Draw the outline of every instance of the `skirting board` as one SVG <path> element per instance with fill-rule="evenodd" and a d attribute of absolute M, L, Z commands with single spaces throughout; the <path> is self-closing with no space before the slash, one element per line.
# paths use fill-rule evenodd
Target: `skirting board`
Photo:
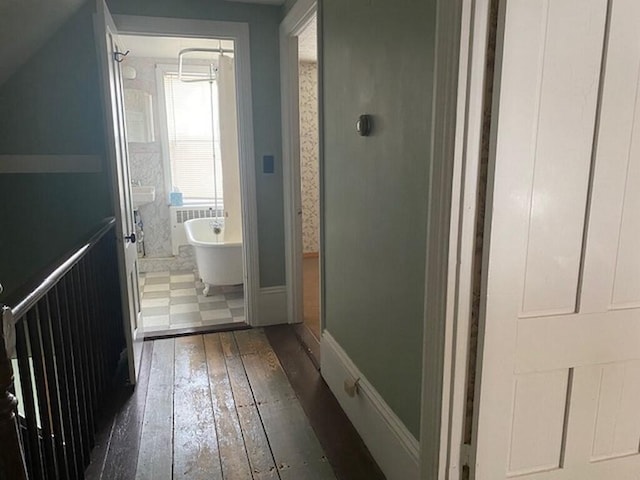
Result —
<path fill-rule="evenodd" d="M 417 480 L 419 476 L 419 443 L 390 408 L 376 390 L 362 374 L 328 331 L 324 331 L 321 342 L 321 373 L 334 395 L 360 435 L 388 480 Z M 344 388 L 345 380 L 353 381 L 359 378 L 358 392 L 353 398 L 348 396 Z"/>
<path fill-rule="evenodd" d="M 257 321 L 252 322 L 252 326 L 257 327 L 280 324 L 287 323 L 287 297 L 286 286 L 269 287 L 261 288 L 259 292 L 259 298 L 258 317 Z"/>

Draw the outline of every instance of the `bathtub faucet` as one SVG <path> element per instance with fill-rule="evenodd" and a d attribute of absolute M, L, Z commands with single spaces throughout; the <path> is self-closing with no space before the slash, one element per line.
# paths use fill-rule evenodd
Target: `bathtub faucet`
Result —
<path fill-rule="evenodd" d="M 211 220 L 209 223 L 209 225 L 213 231 L 216 235 L 221 233 L 222 229 L 222 228 L 219 222 L 215 220 Z"/>

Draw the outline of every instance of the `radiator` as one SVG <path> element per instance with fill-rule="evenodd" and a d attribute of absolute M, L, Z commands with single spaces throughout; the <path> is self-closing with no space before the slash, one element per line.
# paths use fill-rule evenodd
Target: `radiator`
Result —
<path fill-rule="evenodd" d="M 179 253 L 179 247 L 188 244 L 183 223 L 190 219 L 199 218 L 211 218 L 216 216 L 214 206 L 202 205 L 190 206 L 170 207 L 171 229 L 171 234 L 172 252 L 176 257 Z M 218 210 L 218 216 L 222 216 L 224 211 Z"/>

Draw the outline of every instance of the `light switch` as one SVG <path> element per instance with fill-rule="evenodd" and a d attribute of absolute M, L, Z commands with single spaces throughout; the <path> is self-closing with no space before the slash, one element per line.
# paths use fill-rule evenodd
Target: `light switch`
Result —
<path fill-rule="evenodd" d="M 263 157 L 263 173 L 268 174 L 273 174 L 275 168 L 274 163 L 274 156 L 272 155 L 266 155 L 264 156 Z"/>

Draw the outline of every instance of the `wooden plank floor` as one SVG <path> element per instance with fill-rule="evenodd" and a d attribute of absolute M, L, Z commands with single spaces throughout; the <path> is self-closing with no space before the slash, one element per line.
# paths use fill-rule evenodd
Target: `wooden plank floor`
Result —
<path fill-rule="evenodd" d="M 266 328 L 266 335 L 276 354 L 320 442 L 323 447 L 337 478 L 341 480 L 384 480 L 384 476 L 362 440 L 320 374 L 317 362 L 312 361 L 313 349 L 309 349 L 307 344 L 303 345 L 299 338 L 300 330 L 289 325 L 281 325 Z"/>
<path fill-rule="evenodd" d="M 319 287 L 319 257 L 311 257 L 303 258 L 303 282 L 302 286 L 303 290 L 303 317 L 304 323 L 319 342 L 320 338 L 319 303 L 319 298 L 320 294 Z"/>
<path fill-rule="evenodd" d="M 154 479 L 332 480 L 336 478 L 320 444 L 263 330 L 245 330 L 156 340 L 145 344 L 145 358 L 148 363 L 148 380 L 140 384 L 122 411 L 135 410 L 138 414 L 142 396 L 147 402 L 143 414 L 136 417 L 133 426 L 140 436 L 137 442 L 108 446 L 104 462 L 90 469 L 102 473 L 91 478 L 126 479 Z M 129 468 L 112 469 L 113 453 L 116 449 L 119 455 L 134 457 L 125 463 Z M 111 436 L 127 427 L 115 421 Z"/>

